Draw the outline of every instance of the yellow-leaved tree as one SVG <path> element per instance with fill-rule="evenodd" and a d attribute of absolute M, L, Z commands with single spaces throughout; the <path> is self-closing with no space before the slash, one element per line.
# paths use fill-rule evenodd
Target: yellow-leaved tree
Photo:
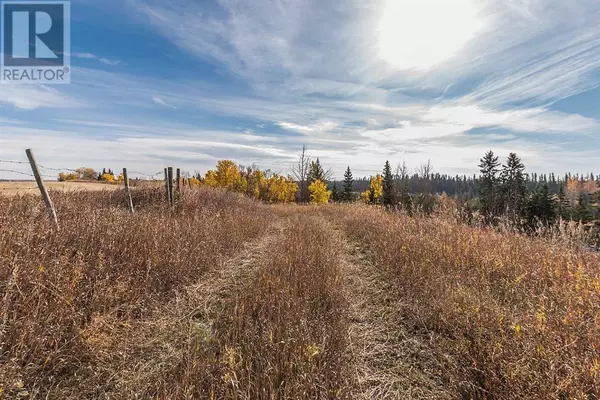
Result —
<path fill-rule="evenodd" d="M 328 203 L 332 193 L 331 191 L 327 190 L 327 185 L 323 181 L 319 180 L 315 180 L 308 188 L 310 194 L 311 204 L 324 204 Z"/>
<path fill-rule="evenodd" d="M 225 188 L 231 190 L 243 190 L 243 184 L 238 166 L 232 160 L 220 160 L 218 162 L 216 171 L 210 170 L 205 174 L 205 182 L 208 186 Z"/>
<path fill-rule="evenodd" d="M 576 203 L 578 199 L 580 194 L 586 194 L 591 195 L 595 193 L 600 190 L 596 181 L 595 180 L 587 179 L 585 180 L 577 178 L 572 178 L 568 180 L 566 190 L 566 196 L 570 201 L 572 203 Z"/>
<path fill-rule="evenodd" d="M 98 178 L 98 174 L 94 169 L 90 168 L 80 167 L 82 168 L 78 168 L 75 172 L 76 172 L 78 176 L 78 179 L 83 180 L 95 180 Z"/>
<path fill-rule="evenodd" d="M 267 180 L 263 172 L 257 169 L 248 168 L 248 169 L 245 175 L 246 185 L 246 194 L 250 197 L 257 199 L 260 198 L 261 193 L 261 189 L 266 186 Z"/>
<path fill-rule="evenodd" d="M 216 171 L 212 170 L 209 170 L 205 175 L 204 182 L 207 186 L 214 187 L 220 186 L 219 185 L 219 184 Z"/>
<path fill-rule="evenodd" d="M 234 161 L 228 160 L 220 160 L 217 165 L 217 171 L 216 173 L 219 186 L 226 188 L 231 189 L 235 188 L 239 183 L 241 179 L 241 175 L 238 167 Z"/>
<path fill-rule="evenodd" d="M 113 183 L 115 182 L 115 178 L 113 174 L 105 173 L 106 174 L 102 174 L 100 178 L 100 181 L 104 182 Z"/>
<path fill-rule="evenodd" d="M 58 176 L 58 180 L 62 182 L 66 181 L 70 181 L 77 180 L 78 178 L 78 174 L 76 173 L 68 173 L 60 172 Z"/>
<path fill-rule="evenodd" d="M 203 183 L 211 187 L 221 187 L 264 201 L 272 203 L 286 203 L 295 201 L 296 194 L 298 191 L 298 186 L 292 177 L 287 177 L 262 171 L 254 166 L 245 168 L 237 165 L 232 160 L 222 160 L 218 162 L 216 170 L 209 170 L 205 175 Z"/>
<path fill-rule="evenodd" d="M 298 186 L 291 177 L 285 177 L 275 174 L 266 180 L 266 191 L 265 189 L 266 196 L 265 200 L 272 203 L 276 202 L 283 203 L 294 202 L 296 193 L 298 190 Z"/>
<path fill-rule="evenodd" d="M 361 193 L 361 200 L 367 204 L 378 203 L 380 198 L 383 193 L 383 177 L 379 174 L 375 175 L 377 176 L 371 178 L 370 185 L 369 189 L 366 191 Z"/>

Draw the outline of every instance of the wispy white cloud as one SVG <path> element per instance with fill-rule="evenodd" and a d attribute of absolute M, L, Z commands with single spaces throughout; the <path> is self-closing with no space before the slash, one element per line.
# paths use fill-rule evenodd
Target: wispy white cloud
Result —
<path fill-rule="evenodd" d="M 0 89 L 0 103 L 8 104 L 19 109 L 27 110 L 31 110 L 39 108 L 77 108 L 86 106 L 84 102 L 71 97 L 52 87 L 41 85 L 2 85 Z"/>
<path fill-rule="evenodd" d="M 485 109 L 473 104 L 458 106 L 434 106 L 426 110 L 422 118 L 429 121 L 444 122 L 464 127 L 468 129 L 486 127 L 499 127 L 511 130 L 515 132 L 538 132 L 543 134 L 554 133 L 588 133 L 598 131 L 600 127 L 598 121 L 575 114 L 570 114 L 553 111 L 543 108 L 529 108 L 501 111 Z"/>
<path fill-rule="evenodd" d="M 113 60 L 95 55 L 91 53 L 73 53 L 71 56 L 75 58 L 96 60 L 107 65 L 114 66 L 121 64 L 122 60 Z"/>
<path fill-rule="evenodd" d="M 338 123 L 331 121 L 324 121 L 313 124 L 307 125 L 302 125 L 294 123 L 288 122 L 278 122 L 277 125 L 284 129 L 298 132 L 306 134 L 314 134 L 328 132 L 332 130 L 338 126 Z"/>
<path fill-rule="evenodd" d="M 165 100 L 158 96 L 153 96 L 152 99 L 153 102 L 159 105 L 169 108 L 176 109 L 176 107 L 167 103 Z"/>

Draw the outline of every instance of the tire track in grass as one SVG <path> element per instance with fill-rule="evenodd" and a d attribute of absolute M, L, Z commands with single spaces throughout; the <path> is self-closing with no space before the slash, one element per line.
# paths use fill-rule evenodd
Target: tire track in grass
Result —
<path fill-rule="evenodd" d="M 195 388 L 194 377 L 188 372 L 195 362 L 192 358 L 194 341 L 201 335 L 206 342 L 214 341 L 213 323 L 231 296 L 236 296 L 255 276 L 267 251 L 281 236 L 287 221 L 278 218 L 270 228 L 267 234 L 257 240 L 245 244 L 243 249 L 235 256 L 225 260 L 206 272 L 201 281 L 180 291 L 172 301 L 153 310 L 142 320 L 124 324 L 106 319 L 96 321 L 90 330 L 94 335 L 87 338 L 89 345 L 95 347 L 94 354 L 98 355 L 92 364 L 91 375 L 101 374 L 107 377 L 103 387 L 92 388 L 84 381 L 77 384 L 67 398 L 77 398 L 86 397 L 107 399 L 126 398 L 188 398 Z"/>
<path fill-rule="evenodd" d="M 346 345 L 346 326 L 347 304 L 342 294 L 340 266 L 340 243 L 332 237 L 328 224 L 321 219 L 303 212 L 288 216 L 290 220 L 282 235 L 267 252 L 255 280 L 245 287 L 225 309 L 215 326 L 225 360 L 216 374 L 212 374 L 215 398 L 264 399 L 332 399 L 346 397 L 346 368 L 340 361 L 344 356 Z"/>
<path fill-rule="evenodd" d="M 103 353 L 100 348 L 95 353 L 105 355 L 94 365 L 103 367 L 100 372 L 107 376 L 106 384 L 88 397 L 93 398 L 146 398 L 169 399 L 173 398 L 300 399 L 323 399 L 348 398 L 347 369 L 343 362 L 346 346 L 346 325 L 347 305 L 342 293 L 340 242 L 332 236 L 327 223 L 311 215 L 294 213 L 281 216 L 269 235 L 248 246 L 247 250 L 206 274 L 202 281 L 182 291 L 172 302 L 158 308 L 145 319 L 127 327 L 108 326 L 104 336 L 96 339 L 96 345 L 106 338 L 112 341 Z"/>
<path fill-rule="evenodd" d="M 359 244 L 344 237 L 344 234 L 338 231 L 344 249 L 342 259 L 342 272 L 344 276 L 344 295 L 349 300 L 348 358 L 353 367 L 353 386 L 350 390 L 350 397 L 354 399 L 449 399 L 454 397 L 444 386 L 430 339 L 423 334 L 414 334 L 403 319 L 400 296 L 396 295 L 392 286 L 382 273 L 370 262 L 366 253 Z"/>

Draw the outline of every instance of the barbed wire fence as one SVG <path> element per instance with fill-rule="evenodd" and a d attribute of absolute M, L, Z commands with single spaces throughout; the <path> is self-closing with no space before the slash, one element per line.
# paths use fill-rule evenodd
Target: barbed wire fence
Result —
<path fill-rule="evenodd" d="M 102 175 L 97 180 L 89 176 L 85 179 L 86 168 L 75 168 L 49 166 L 37 163 L 31 149 L 26 149 L 27 160 L 0 159 L 0 181 L 31 183 L 31 186 L 20 185 L 16 186 L 12 185 L 0 186 L 0 193 L 21 193 L 39 189 L 48 210 L 55 223 L 57 232 L 60 228 L 54 207 L 45 185 L 49 180 L 66 184 L 70 179 L 60 179 L 60 173 L 77 174 L 76 182 L 92 182 L 101 180 Z M 124 184 L 130 211 L 134 213 L 134 209 L 130 187 L 131 176 L 136 181 L 165 181 L 166 198 L 172 207 L 175 203 L 175 193 L 180 193 L 180 182 L 185 186 L 185 179 L 181 182 L 181 170 L 177 167 L 176 174 L 176 187 L 174 187 L 174 172 L 171 166 L 155 173 L 149 173 L 132 170 L 127 172 L 127 168 L 123 168 L 122 181 L 118 179 L 113 183 Z M 99 173 L 91 169 L 95 175 Z M 23 179 L 14 179 L 15 176 Z"/>
<path fill-rule="evenodd" d="M 31 171 L 29 161 L 20 161 L 16 160 L 0 159 L 0 181 L 16 181 L 19 179 L 10 179 L 3 177 L 1 173 L 14 174 L 26 177 L 35 178 L 34 174 Z M 46 179 L 58 180 L 59 178 L 58 174 L 62 172 L 65 173 L 75 173 L 79 174 L 80 169 L 51 167 L 39 164 L 38 167 L 41 171 L 45 171 L 40 175 Z M 131 178 L 138 179 L 143 178 L 147 180 L 164 180 L 163 171 L 159 171 L 155 173 L 149 173 L 131 170 L 129 174 Z M 3 164 L 14 165 L 24 165 L 25 171 L 7 167 L 5 168 Z M 56 172 L 56 174 L 52 174 L 49 172 Z"/>

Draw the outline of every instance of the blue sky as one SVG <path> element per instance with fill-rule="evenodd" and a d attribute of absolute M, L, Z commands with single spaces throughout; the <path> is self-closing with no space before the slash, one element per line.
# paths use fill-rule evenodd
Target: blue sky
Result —
<path fill-rule="evenodd" d="M 72 84 L 48 86 L 0 85 L 0 159 L 25 160 L 24 149 L 31 146 L 42 164 L 72 168 L 80 166 L 123 168 L 152 174 L 169 165 L 203 173 L 224 158 L 287 173 L 303 144 L 339 177 L 348 164 L 358 177 L 379 172 L 386 159 L 414 168 L 430 159 L 436 173 L 476 173 L 479 159 L 488 148 L 505 157 L 512 150 L 521 156 L 530 172 L 600 171 L 600 5 L 597 0 L 378 0 L 368 1 L 248 0 L 72 0 Z M 17 177 L 0 171 L 0 179 Z"/>

